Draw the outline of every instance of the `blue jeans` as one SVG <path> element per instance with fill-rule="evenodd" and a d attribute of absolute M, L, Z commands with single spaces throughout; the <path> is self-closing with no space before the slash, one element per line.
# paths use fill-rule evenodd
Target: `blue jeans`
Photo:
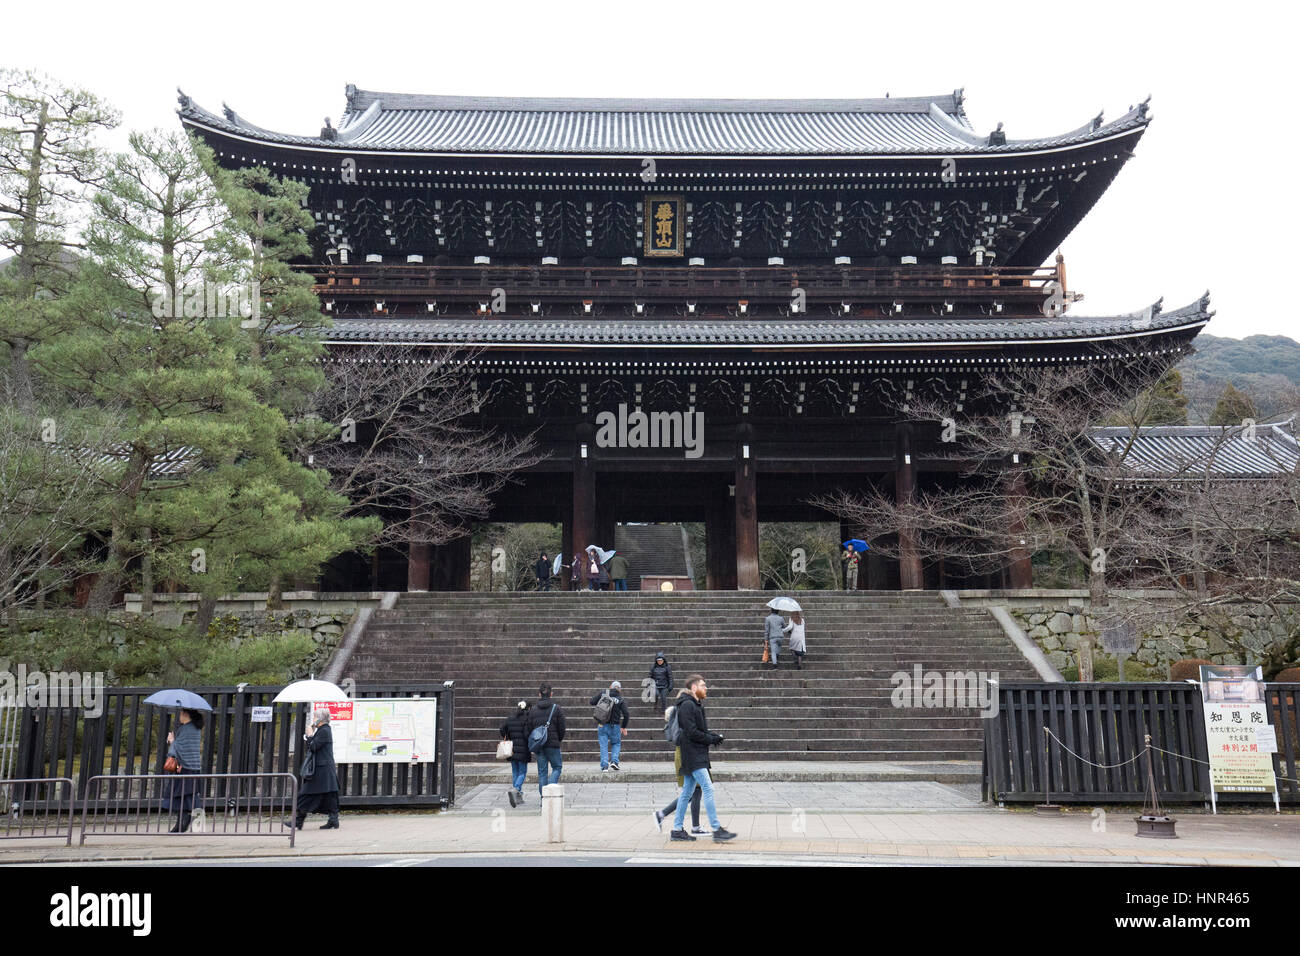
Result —
<path fill-rule="evenodd" d="M 537 752 L 536 756 L 538 767 L 539 795 L 547 784 L 559 782 L 562 769 L 562 762 L 561 747 L 546 747 Z M 553 774 L 548 777 L 548 763 L 553 769 Z"/>
<path fill-rule="evenodd" d="M 513 781 L 513 789 L 520 792 L 526 777 L 528 762 L 524 760 L 519 760 L 511 759 L 510 763 Z"/>
<path fill-rule="evenodd" d="M 613 589 L 616 591 L 627 591 L 627 583 L 626 579 L 613 579 Z"/>
<path fill-rule="evenodd" d="M 683 770 L 683 787 L 678 799 L 673 829 L 678 830 L 683 829 L 685 814 L 697 784 L 702 792 L 704 807 L 709 819 L 711 828 L 715 831 L 721 828 L 716 812 L 712 783 L 708 768 L 702 768 L 688 773 Z"/>
<path fill-rule="evenodd" d="M 602 770 L 606 769 L 610 763 L 618 763 L 621 749 L 621 726 L 617 723 L 610 723 L 598 726 L 598 738 L 600 753 L 600 761 Z"/>

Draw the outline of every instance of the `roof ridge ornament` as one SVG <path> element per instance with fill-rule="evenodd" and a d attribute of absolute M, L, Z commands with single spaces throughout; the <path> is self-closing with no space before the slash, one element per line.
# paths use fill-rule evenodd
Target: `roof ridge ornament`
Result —
<path fill-rule="evenodd" d="M 1149 94 L 1138 106 L 1139 113 L 1142 118 L 1146 118 L 1149 109 L 1149 105 L 1151 98 L 1151 94 Z"/>
<path fill-rule="evenodd" d="M 1095 131 L 1099 129 L 1102 125 L 1104 120 L 1104 108 L 1093 118 L 1091 126 L 1092 130 Z"/>
<path fill-rule="evenodd" d="M 324 126 L 321 131 L 320 136 L 321 139 L 331 141 L 337 140 L 337 130 L 331 124 L 330 118 L 327 115 L 324 119 Z"/>
<path fill-rule="evenodd" d="M 347 109 L 350 113 L 354 108 L 354 102 L 358 94 L 358 90 L 355 84 L 348 83 L 345 87 L 345 94 L 347 105 Z"/>
<path fill-rule="evenodd" d="M 223 112 L 228 122 L 229 122 L 233 125 L 239 126 L 243 125 L 238 114 L 223 101 L 222 106 Z"/>
<path fill-rule="evenodd" d="M 194 109 L 194 103 L 191 97 L 185 94 L 179 86 L 177 87 L 178 101 L 183 111 L 190 111 Z"/>
<path fill-rule="evenodd" d="M 999 121 L 995 130 L 989 133 L 987 143 L 988 146 L 1000 146 L 1006 144 L 1006 135 L 1003 129 L 1004 125 L 1002 121 Z"/>

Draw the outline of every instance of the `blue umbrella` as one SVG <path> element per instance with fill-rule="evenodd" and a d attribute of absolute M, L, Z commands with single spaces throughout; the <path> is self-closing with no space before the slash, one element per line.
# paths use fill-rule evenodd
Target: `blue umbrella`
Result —
<path fill-rule="evenodd" d="M 869 545 L 864 541 L 860 539 L 850 539 L 842 543 L 843 548 L 852 545 L 858 552 L 864 552 L 870 550 Z"/>
<path fill-rule="evenodd" d="M 211 705 L 201 697 L 187 690 L 181 689 L 166 689 L 155 693 L 145 699 L 144 703 L 164 707 L 174 707 L 192 710 L 199 710 L 212 711 Z"/>

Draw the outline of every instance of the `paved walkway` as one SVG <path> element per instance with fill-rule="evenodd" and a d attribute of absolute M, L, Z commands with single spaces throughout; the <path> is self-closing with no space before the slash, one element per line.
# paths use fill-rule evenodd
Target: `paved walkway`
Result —
<path fill-rule="evenodd" d="M 929 781 L 903 782 L 851 782 L 785 783 L 760 781 L 720 783 L 717 793 L 720 808 L 746 812 L 786 811 L 949 810 L 981 810 L 979 784 L 942 784 Z M 662 782 L 625 782 L 565 783 L 566 810 L 648 814 L 651 809 L 665 806 L 676 798 L 680 791 L 671 780 Z M 486 783 L 458 796 L 456 812 L 489 813 L 498 808 L 509 810 L 508 786 Z M 540 799 L 535 781 L 524 786 L 525 807 L 538 808 Z"/>
<path fill-rule="evenodd" d="M 648 808 L 639 813 L 572 810 L 566 814 L 563 843 L 547 843 L 536 800 L 521 809 L 462 809 L 446 813 L 343 814 L 340 831 L 319 831 L 319 817 L 312 817 L 292 849 L 285 837 L 224 837 L 218 834 L 94 837 L 83 847 L 67 848 L 54 841 L 0 841 L 0 863 L 227 858 L 257 859 L 346 855 L 391 855 L 394 862 L 432 854 L 622 853 L 660 858 L 667 854 L 700 861 L 771 862 L 813 855 L 822 860 L 864 860 L 927 863 L 1042 863 L 1300 866 L 1300 821 L 1295 814 L 1178 814 L 1178 840 L 1136 838 L 1132 811 L 1097 814 L 1084 810 L 1051 817 L 1007 810 L 936 810 L 928 812 L 740 811 L 724 800 L 721 822 L 740 837 L 723 846 L 704 837 L 693 843 L 675 843 L 656 831 Z"/>

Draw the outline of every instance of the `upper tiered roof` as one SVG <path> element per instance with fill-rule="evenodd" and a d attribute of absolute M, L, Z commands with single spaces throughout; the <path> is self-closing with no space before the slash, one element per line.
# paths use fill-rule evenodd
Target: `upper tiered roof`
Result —
<path fill-rule="evenodd" d="M 327 151 L 367 151 L 424 154 L 751 157 L 952 155 L 1002 155 L 1049 151 L 1101 141 L 1143 129 L 1150 120 L 1145 102 L 1108 124 L 1099 116 L 1077 128 L 1052 137 L 1012 140 L 997 130 L 983 135 L 974 130 L 964 110 L 962 90 L 936 96 L 814 100 L 512 98 L 411 95 L 360 90 L 351 85 L 338 129 L 328 126 L 315 136 L 285 134 L 253 125 L 226 106 L 223 116 L 206 111 L 182 93 L 180 115 L 186 126 L 250 142 Z"/>

